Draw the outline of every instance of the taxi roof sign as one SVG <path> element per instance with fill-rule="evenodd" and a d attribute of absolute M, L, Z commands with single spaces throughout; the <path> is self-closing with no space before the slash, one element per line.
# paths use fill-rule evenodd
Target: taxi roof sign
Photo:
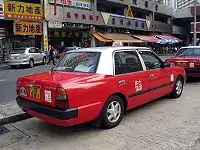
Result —
<path fill-rule="evenodd" d="M 133 18 L 133 14 L 132 11 L 131 6 L 128 6 L 128 9 L 126 13 L 126 17 L 130 17 Z"/>

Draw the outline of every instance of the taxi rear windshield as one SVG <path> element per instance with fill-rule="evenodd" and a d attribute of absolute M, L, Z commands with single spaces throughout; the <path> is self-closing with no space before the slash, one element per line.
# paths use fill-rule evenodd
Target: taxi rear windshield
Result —
<path fill-rule="evenodd" d="M 200 56 L 200 48 L 184 48 L 180 49 L 176 55 L 177 56 Z"/>
<path fill-rule="evenodd" d="M 92 73 L 96 73 L 96 69 L 97 69 L 100 56 L 100 52 L 68 52 L 62 57 L 59 63 L 55 66 L 53 70 L 58 71 L 75 72 L 81 72 Z"/>

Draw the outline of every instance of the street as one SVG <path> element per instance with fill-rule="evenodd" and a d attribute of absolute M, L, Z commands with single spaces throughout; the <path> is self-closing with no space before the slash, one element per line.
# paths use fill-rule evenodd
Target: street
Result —
<path fill-rule="evenodd" d="M 81 150 L 85 149 L 90 150 L 143 150 L 170 150 L 174 149 L 187 150 L 199 150 L 200 144 L 200 115 L 200 101 L 199 96 L 200 86 L 200 80 L 191 80 L 186 83 L 183 94 L 180 98 L 176 99 L 162 98 L 140 107 L 126 113 L 120 125 L 115 128 L 108 130 L 104 130 L 93 127 L 88 123 L 71 127 L 63 128 L 48 124 L 38 119 L 34 118 L 4 126 L 11 131 L 10 132 L 0 135 L 0 149 L 3 150 Z"/>
<path fill-rule="evenodd" d="M 15 85 L 16 87 L 16 79 L 21 76 L 24 76 L 30 74 L 37 73 L 50 70 L 51 66 L 50 65 L 47 67 L 43 65 L 39 65 L 32 68 L 30 68 L 26 67 L 13 69 L 7 68 L 0 70 L 0 95 L 1 95 L 0 99 L 0 103 L 6 103 L 12 101 L 14 101 L 16 96 Z"/>
<path fill-rule="evenodd" d="M 4 125 L 5 129 L 0 126 L 0 149 L 3 150 L 84 150 L 82 149 L 89 150 L 143 150 L 174 150 L 178 149 L 183 150 L 199 150 L 200 144 L 200 128 L 199 130 L 200 122 L 200 101 L 199 97 L 200 85 L 200 79 L 189 78 L 184 88 L 182 96 L 177 99 L 171 99 L 167 97 L 158 99 L 134 109 L 126 113 L 121 123 L 115 128 L 107 130 L 100 129 L 93 126 L 89 123 L 68 127 L 60 127 L 46 123 L 34 117 L 29 119 L 10 124 Z M 40 65 L 33 68 L 11 69 L 5 69 L 0 71 L 0 86 L 5 88 L 0 88 L 1 99 L 1 103 L 6 103 L 15 99 L 15 83 L 17 77 L 50 70 L 51 66 L 46 67 Z M 167 57 L 161 57 L 163 60 Z"/>

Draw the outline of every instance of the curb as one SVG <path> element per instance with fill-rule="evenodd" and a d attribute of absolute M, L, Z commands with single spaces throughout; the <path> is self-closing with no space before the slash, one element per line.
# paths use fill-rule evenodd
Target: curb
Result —
<path fill-rule="evenodd" d="M 17 105 L 16 101 L 11 101 L 13 102 L 4 103 L 0 103 L 0 125 L 3 125 L 12 123 L 24 120 L 33 117 L 29 115 L 26 112 L 22 111 L 20 107 Z"/>
<path fill-rule="evenodd" d="M 20 114 L 19 114 L 11 116 L 5 117 L 1 119 L 0 120 L 0 125 L 3 125 L 12 123 L 20 121 L 34 117 L 32 116 L 31 116 L 26 113 L 22 113 Z"/>
<path fill-rule="evenodd" d="M 10 67 L 6 64 L 0 64 L 0 70 L 7 69 Z"/>

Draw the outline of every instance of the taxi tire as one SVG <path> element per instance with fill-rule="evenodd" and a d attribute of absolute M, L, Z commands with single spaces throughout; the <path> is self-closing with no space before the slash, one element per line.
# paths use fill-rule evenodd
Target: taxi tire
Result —
<path fill-rule="evenodd" d="M 109 97 L 105 104 L 104 105 L 103 110 L 102 108 L 101 118 L 101 122 L 100 127 L 103 128 L 108 129 L 116 127 L 121 121 L 123 117 L 124 113 L 124 103 L 122 99 L 118 96 L 116 95 L 112 95 L 114 96 Z M 115 101 L 119 102 L 119 103 L 121 107 L 121 113 L 119 119 L 115 122 L 111 122 L 108 120 L 107 113 L 107 109 L 110 103 L 112 102 Z"/>
<path fill-rule="evenodd" d="M 172 91 L 169 96 L 171 97 L 169 98 L 179 98 L 181 95 L 183 91 L 183 89 L 184 81 L 182 77 L 178 76 L 174 84 L 174 86 Z M 177 95 L 176 84 L 179 80 L 182 84 L 182 89 L 180 93 L 178 94 Z"/>

